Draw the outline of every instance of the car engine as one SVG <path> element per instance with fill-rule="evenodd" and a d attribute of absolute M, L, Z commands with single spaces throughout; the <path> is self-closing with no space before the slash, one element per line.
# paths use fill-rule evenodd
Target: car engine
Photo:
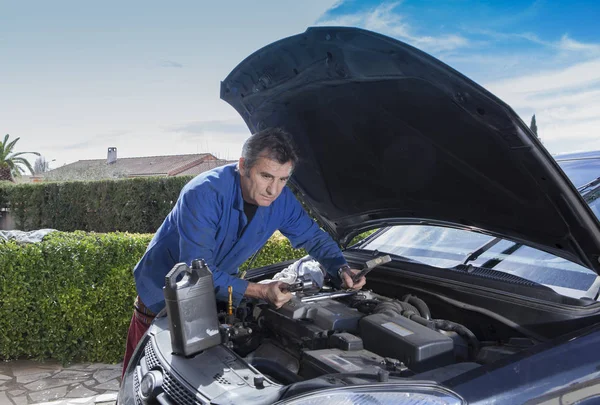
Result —
<path fill-rule="evenodd" d="M 132 387 L 121 392 L 122 403 L 149 404 L 238 404 L 243 397 L 243 403 L 260 405 L 273 403 L 282 398 L 320 387 L 325 388 L 339 385 L 411 380 L 443 382 L 464 373 L 519 351 L 531 343 L 525 338 L 510 338 L 505 342 L 482 342 L 465 326 L 449 320 L 433 318 L 427 303 L 415 295 L 407 294 L 398 299 L 384 296 L 367 290 L 347 291 L 326 285 L 315 288 L 313 281 L 300 279 L 295 285 L 292 299 L 278 309 L 262 301 L 249 299 L 233 309 L 232 301 L 219 304 L 216 310 L 220 336 L 219 343 L 190 355 L 178 354 L 172 343 L 172 326 L 164 311 L 158 315 L 135 353 L 124 377 L 123 387 Z"/>
<path fill-rule="evenodd" d="M 405 377 L 475 359 L 479 344 L 474 334 L 463 326 L 449 321 L 432 319 L 426 303 L 414 295 L 409 295 L 400 300 L 393 300 L 368 291 L 353 292 L 333 290 L 314 294 L 296 293 L 293 299 L 279 309 L 265 304 L 243 306 L 236 311 L 236 317 L 225 331 L 225 344 L 258 370 L 283 384 L 335 373 L 351 373 L 390 374 Z M 221 323 L 227 325 L 227 313 L 221 312 Z"/>

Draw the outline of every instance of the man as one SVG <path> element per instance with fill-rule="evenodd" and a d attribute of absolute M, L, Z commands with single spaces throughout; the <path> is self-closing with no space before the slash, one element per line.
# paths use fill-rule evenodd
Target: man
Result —
<path fill-rule="evenodd" d="M 186 262 L 189 266 L 194 259 L 204 259 L 213 273 L 215 293 L 218 300 L 228 301 L 228 285 L 233 287 L 233 302 L 236 307 L 243 297 L 258 298 L 269 302 L 278 308 L 291 299 L 285 283 L 256 284 L 236 277 L 238 267 L 264 244 L 277 229 L 289 239 L 294 247 L 302 247 L 326 269 L 334 281 L 346 288 L 359 289 L 365 284 L 364 276 L 354 284 L 351 275 L 359 271 L 350 269 L 336 243 L 309 216 L 286 185 L 298 160 L 291 136 L 281 129 L 266 129 L 250 137 L 244 144 L 241 157 L 236 165 L 221 166 L 196 177 L 183 188 L 175 205 L 151 241 L 144 255 L 133 271 L 138 295 L 127 338 L 126 352 L 123 365 L 123 373 L 135 348 L 156 314 L 165 306 L 163 290 L 165 276 L 177 262 Z"/>

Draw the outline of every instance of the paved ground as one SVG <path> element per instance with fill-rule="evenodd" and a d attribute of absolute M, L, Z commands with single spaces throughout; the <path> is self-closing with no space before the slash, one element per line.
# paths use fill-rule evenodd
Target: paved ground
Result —
<path fill-rule="evenodd" d="M 0 362 L 0 405 L 27 405 L 31 404 L 44 405 L 90 405 L 94 404 L 103 405 L 114 405 L 120 383 L 121 365 L 95 364 L 87 363 L 71 365 L 63 368 L 59 362 L 16 361 L 6 362 Z"/>

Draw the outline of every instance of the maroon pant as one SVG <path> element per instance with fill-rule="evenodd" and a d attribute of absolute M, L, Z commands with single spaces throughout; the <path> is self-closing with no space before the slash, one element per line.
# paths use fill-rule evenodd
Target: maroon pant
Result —
<path fill-rule="evenodd" d="M 147 310 L 139 298 L 136 298 L 135 306 L 128 331 L 127 337 L 125 354 L 123 362 L 122 377 L 123 377 L 126 369 L 134 351 L 142 337 L 148 329 L 154 318 L 154 314 Z"/>

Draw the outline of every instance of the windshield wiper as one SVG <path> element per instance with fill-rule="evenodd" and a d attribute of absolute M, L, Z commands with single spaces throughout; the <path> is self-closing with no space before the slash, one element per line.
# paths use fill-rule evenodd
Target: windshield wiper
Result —
<path fill-rule="evenodd" d="M 374 257 L 380 256 L 380 255 L 384 254 L 388 255 L 394 260 L 407 262 L 421 264 L 426 264 L 422 262 L 408 257 L 397 254 L 387 252 L 381 252 L 377 249 L 373 250 L 363 249 L 356 249 L 358 250 L 371 252 L 369 253 Z"/>
<path fill-rule="evenodd" d="M 592 188 L 600 184 L 600 177 L 597 178 L 577 188 L 577 191 L 583 196 L 584 196 L 592 190 L 588 191 L 585 190 Z"/>
<path fill-rule="evenodd" d="M 481 265 L 482 266 L 479 267 L 492 269 L 501 262 L 508 256 L 510 255 L 523 246 L 523 244 L 519 243 L 514 243 L 513 241 L 514 244 L 503 251 L 498 255 L 498 257 L 490 259 Z"/>
<path fill-rule="evenodd" d="M 481 254 L 482 254 L 501 241 L 502 241 L 502 238 L 497 237 L 495 238 L 490 240 L 469 254 L 466 258 L 463 263 L 463 265 L 466 265 L 467 263 L 478 259 Z"/>

